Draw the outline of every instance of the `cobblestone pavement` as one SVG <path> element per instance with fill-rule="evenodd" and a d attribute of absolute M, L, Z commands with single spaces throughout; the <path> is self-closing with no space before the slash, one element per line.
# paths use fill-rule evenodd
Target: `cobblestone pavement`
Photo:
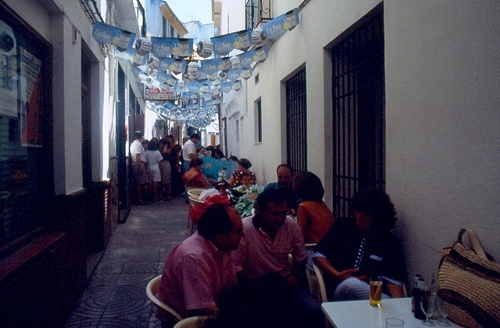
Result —
<path fill-rule="evenodd" d="M 187 214 L 189 207 L 181 195 L 165 203 L 136 206 L 132 206 L 131 210 L 125 223 L 120 223 L 114 231 L 107 247 L 104 252 L 94 255 L 97 265 L 92 273 L 87 287 L 67 323 L 66 328 L 81 327 L 161 327 L 160 322 L 155 316 L 155 309 L 147 297 L 145 290 L 147 283 L 156 276 L 162 273 L 163 265 L 167 254 L 179 243 L 189 236 L 191 229 L 187 227 Z"/>

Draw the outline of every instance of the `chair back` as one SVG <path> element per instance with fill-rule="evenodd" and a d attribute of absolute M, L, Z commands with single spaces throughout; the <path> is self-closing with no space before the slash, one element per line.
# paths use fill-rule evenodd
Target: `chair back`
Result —
<path fill-rule="evenodd" d="M 321 301 L 322 302 L 326 302 L 328 301 L 327 294 L 322 271 L 317 265 L 313 263 L 313 266 L 315 274 L 316 275 L 320 291 Z"/>
<path fill-rule="evenodd" d="M 183 318 L 179 313 L 169 306 L 165 304 L 158 299 L 156 295 L 158 295 L 160 287 L 161 279 L 161 275 L 159 275 L 151 280 L 147 285 L 146 289 L 146 293 L 148 297 L 153 303 L 155 306 L 164 310 L 171 314 L 177 321 L 181 321 Z"/>
<path fill-rule="evenodd" d="M 177 323 L 176 324 L 173 328 L 192 328 L 203 327 L 203 322 L 209 317 L 205 316 L 195 316 L 193 317 L 189 317 L 182 320 Z"/>
<path fill-rule="evenodd" d="M 204 191 L 208 189 L 204 188 L 198 188 L 186 187 L 186 189 L 188 193 L 188 195 L 197 196 L 198 196 Z"/>

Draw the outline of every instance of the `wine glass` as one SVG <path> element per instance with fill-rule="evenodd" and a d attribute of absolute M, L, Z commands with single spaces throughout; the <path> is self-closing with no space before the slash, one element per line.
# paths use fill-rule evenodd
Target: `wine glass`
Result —
<path fill-rule="evenodd" d="M 436 310 L 436 306 L 435 302 L 433 302 L 430 296 L 431 295 L 422 295 L 422 300 L 421 298 L 420 306 L 426 318 L 426 319 L 421 321 L 423 325 L 428 326 L 435 326 L 434 322 L 430 320 L 430 319 Z"/>
<path fill-rule="evenodd" d="M 448 315 L 448 312 L 446 308 L 444 307 L 443 306 L 443 299 L 440 297 L 438 297 L 437 302 L 437 311 L 438 311 L 440 316 L 440 320 L 436 323 L 441 326 L 451 326 L 450 322 L 446 319 Z"/>

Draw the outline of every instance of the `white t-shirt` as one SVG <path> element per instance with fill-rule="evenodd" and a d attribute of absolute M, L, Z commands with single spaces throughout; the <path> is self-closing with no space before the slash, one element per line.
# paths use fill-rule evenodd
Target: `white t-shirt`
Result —
<path fill-rule="evenodd" d="M 146 161 L 148 165 L 148 170 L 154 171 L 158 171 L 159 173 L 159 163 L 163 158 L 159 150 L 147 150 L 145 154 Z"/>
<path fill-rule="evenodd" d="M 193 153 L 196 154 L 196 148 L 194 143 L 190 140 L 189 140 L 184 144 L 183 148 L 182 153 L 184 161 L 185 161 L 189 162 L 190 160 L 189 154 Z"/>
<path fill-rule="evenodd" d="M 142 144 L 139 140 L 134 140 L 130 146 L 130 155 L 133 162 L 137 161 L 136 160 L 136 154 L 140 154 L 141 163 L 142 162 L 146 162 L 145 154 L 145 150 Z"/>
<path fill-rule="evenodd" d="M 146 160 L 148 167 L 148 171 L 152 172 L 153 181 L 161 181 L 161 175 L 159 165 L 159 160 L 160 162 L 163 158 L 159 150 L 147 150 L 145 154 Z"/>

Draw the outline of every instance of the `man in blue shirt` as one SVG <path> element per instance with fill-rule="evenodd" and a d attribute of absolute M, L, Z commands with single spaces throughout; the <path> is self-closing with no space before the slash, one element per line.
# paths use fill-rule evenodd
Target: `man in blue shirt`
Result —
<path fill-rule="evenodd" d="M 291 210 L 292 210 L 294 214 L 296 210 L 301 201 L 301 200 L 295 193 L 292 188 L 293 171 L 291 166 L 284 164 L 280 164 L 277 168 L 277 177 L 278 181 L 276 182 L 270 183 L 266 186 L 264 190 L 273 189 L 277 189 L 282 191 L 285 195 L 288 204 Z"/>

